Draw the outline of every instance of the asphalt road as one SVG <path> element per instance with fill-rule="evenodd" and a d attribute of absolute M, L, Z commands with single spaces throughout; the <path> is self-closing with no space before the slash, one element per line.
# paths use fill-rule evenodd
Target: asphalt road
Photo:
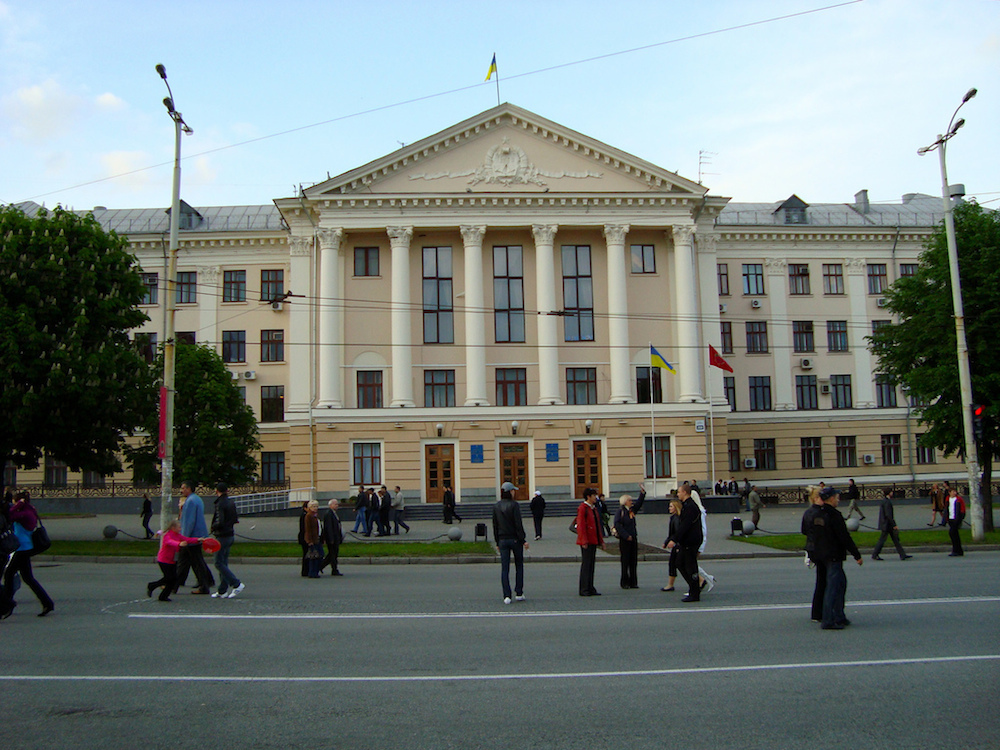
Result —
<path fill-rule="evenodd" d="M 809 618 L 812 575 L 798 559 L 716 560 L 706 564 L 720 584 L 697 605 L 681 604 L 680 593 L 662 593 L 666 564 L 640 563 L 638 591 L 618 589 L 618 566 L 607 562 L 596 569 L 601 598 L 576 597 L 577 565 L 537 562 L 527 565 L 526 603 L 502 604 L 496 564 L 346 565 L 344 578 L 301 579 L 295 565 L 240 565 L 234 570 L 248 585 L 243 597 L 222 601 L 180 593 L 168 604 L 145 598 L 144 583 L 158 576 L 154 565 L 46 564 L 35 571 L 56 602 L 56 612 L 41 620 L 32 593 L 22 588 L 16 615 L 0 623 L 4 746 L 12 748 L 587 748 L 997 748 L 1000 694 L 1000 552 L 980 552 L 958 559 L 935 553 L 849 566 L 848 615 L 855 624 L 843 631 L 821 631 Z"/>

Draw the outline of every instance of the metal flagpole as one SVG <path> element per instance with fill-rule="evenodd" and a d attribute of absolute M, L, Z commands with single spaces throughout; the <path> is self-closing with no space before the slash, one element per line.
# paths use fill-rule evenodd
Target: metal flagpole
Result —
<path fill-rule="evenodd" d="M 656 474 L 655 427 L 653 396 L 653 383 L 652 374 L 654 367 L 652 363 L 652 346 L 650 341 L 648 344 L 648 351 L 650 356 L 649 373 L 649 392 L 650 406 L 651 428 L 651 455 L 653 496 L 657 497 Z"/>
<path fill-rule="evenodd" d="M 717 482 L 714 449 L 714 413 L 712 401 L 712 395 L 710 371 L 711 371 L 710 357 L 707 349 L 706 354 L 708 358 L 705 373 L 706 380 L 705 386 L 709 409 L 709 428 L 710 450 L 710 461 L 713 486 Z"/>

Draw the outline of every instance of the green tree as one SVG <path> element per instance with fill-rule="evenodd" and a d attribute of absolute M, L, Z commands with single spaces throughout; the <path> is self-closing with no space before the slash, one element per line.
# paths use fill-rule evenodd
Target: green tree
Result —
<path fill-rule="evenodd" d="M 961 403 L 957 359 L 957 348 L 946 237 L 943 225 L 927 240 L 916 275 L 899 279 L 887 290 L 888 308 L 899 320 L 876 330 L 870 339 L 880 372 L 902 387 L 922 405 L 917 411 L 919 420 L 928 427 L 921 439 L 921 445 L 941 449 L 944 453 L 964 455 L 963 409 L 969 406 Z M 954 214 L 974 401 L 986 407 L 983 436 L 977 447 L 983 471 L 984 530 L 993 531 L 991 487 L 993 461 L 1000 456 L 1000 350 L 995 339 L 1000 328 L 1000 214 L 984 209 L 973 201 L 957 205 Z"/>
<path fill-rule="evenodd" d="M 252 410 L 244 401 L 219 355 L 211 347 L 178 342 L 176 349 L 176 366 L 174 476 L 179 481 L 190 480 L 200 485 L 213 485 L 219 482 L 235 485 L 252 481 L 257 468 L 254 452 L 260 449 L 257 424 Z M 156 471 L 159 430 L 158 414 L 152 414 L 144 424 L 147 436 L 140 444 L 126 449 L 137 477 L 149 480 L 160 480 Z M 162 382 L 163 360 L 162 349 L 155 365 Z"/>
<path fill-rule="evenodd" d="M 0 465 L 9 460 L 21 468 L 36 468 L 45 452 L 67 463 L 71 469 L 111 473 L 121 468 L 120 457 L 125 435 L 133 432 L 155 406 L 150 369 L 129 339 L 128 332 L 149 319 L 137 306 L 146 291 L 126 239 L 104 231 L 91 214 L 83 217 L 57 207 L 51 213 L 42 208 L 32 218 L 13 205 L 0 207 Z"/>

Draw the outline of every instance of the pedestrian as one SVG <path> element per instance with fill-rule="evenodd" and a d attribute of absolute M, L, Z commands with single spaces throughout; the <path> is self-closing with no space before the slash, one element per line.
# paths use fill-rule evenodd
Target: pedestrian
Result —
<path fill-rule="evenodd" d="M 443 501 L 444 523 L 451 524 L 453 518 L 460 522 L 463 520 L 459 515 L 457 511 L 457 502 L 455 493 L 450 484 L 444 484 Z"/>
<path fill-rule="evenodd" d="M 700 512 L 691 495 L 690 485 L 685 483 L 678 488 L 677 494 L 681 504 L 676 540 L 670 540 L 667 544 L 667 550 L 679 548 L 677 566 L 679 571 L 689 587 L 688 594 L 682 598 L 683 602 L 700 602 L 700 586 L 697 560 L 698 550 L 703 541 L 703 535 Z"/>
<path fill-rule="evenodd" d="M 215 507 L 211 524 L 212 533 L 220 543 L 220 547 L 215 554 L 215 566 L 219 573 L 220 583 L 218 590 L 212 594 L 212 598 L 235 598 L 245 589 L 245 585 L 233 574 L 229 567 L 229 556 L 235 537 L 234 527 L 239 521 L 237 509 L 235 503 L 228 495 L 228 486 L 224 483 L 219 483 L 216 488 L 216 496 Z"/>
<path fill-rule="evenodd" d="M 197 583 L 190 593 L 205 595 L 209 594 L 211 587 L 215 585 L 215 581 L 204 559 L 201 542 L 195 544 L 189 543 L 179 551 L 177 574 L 178 587 L 186 585 L 188 571 L 194 571 Z M 180 519 L 181 525 L 180 532 L 182 536 L 204 539 L 208 537 L 208 528 L 205 521 L 203 500 L 194 492 L 195 484 L 189 480 L 181 484 L 181 494 L 184 499 Z"/>
<path fill-rule="evenodd" d="M 351 533 L 357 533 L 360 527 L 362 534 L 368 535 L 367 518 L 367 509 L 368 505 L 367 494 L 363 485 L 359 485 L 359 492 L 355 500 L 355 523 Z"/>
<path fill-rule="evenodd" d="M 662 587 L 660 591 L 669 592 L 674 591 L 678 568 L 679 547 L 676 545 L 679 526 L 679 518 L 683 504 L 677 499 L 672 499 L 669 503 L 668 512 L 670 516 L 667 537 L 662 545 L 664 549 L 669 549 L 668 570 L 668 581 L 666 586 Z"/>
<path fill-rule="evenodd" d="M 579 596 L 598 596 L 602 595 L 594 588 L 594 578 L 597 548 L 605 549 L 605 544 L 602 532 L 602 524 L 597 508 L 598 492 L 594 487 L 589 487 L 584 490 L 584 499 L 578 508 L 575 523 L 577 538 L 576 544 L 581 548 L 581 565 L 579 583 Z"/>
<path fill-rule="evenodd" d="M 947 525 L 948 521 L 946 515 L 951 495 L 952 489 L 949 482 L 947 480 L 943 480 L 943 485 L 941 489 L 943 495 L 945 507 L 945 513 L 942 513 L 941 520 L 939 525 L 943 527 Z"/>
<path fill-rule="evenodd" d="M 319 570 L 320 574 L 329 564 L 332 576 L 343 576 L 338 567 L 339 547 L 343 540 L 343 534 L 342 525 L 338 515 L 339 503 L 338 499 L 331 499 L 328 504 L 329 512 L 324 516 L 322 527 L 322 540 L 325 544 L 327 549 L 326 557 L 322 560 Z"/>
<path fill-rule="evenodd" d="M 841 630 L 852 624 L 845 614 L 845 604 L 847 580 L 843 565 L 849 552 L 859 565 L 864 564 L 861 555 L 846 526 L 845 520 L 837 508 L 840 498 L 839 492 L 833 487 L 824 487 L 820 494 L 823 504 L 819 512 L 813 519 L 813 535 L 815 543 L 815 555 L 825 563 L 827 571 L 821 622 L 821 628 L 827 630 Z"/>
<path fill-rule="evenodd" d="M 308 503 L 304 523 L 304 535 L 305 541 L 309 548 L 307 553 L 308 567 L 308 578 L 320 578 L 319 569 L 323 557 L 318 516 L 318 501 L 312 499 Z"/>
<path fill-rule="evenodd" d="M 738 483 L 735 479 L 735 477 L 731 477 L 728 484 L 728 494 L 735 496 L 739 494 L 739 487 Z"/>
<path fill-rule="evenodd" d="M 149 522 L 152 516 L 152 505 L 148 493 L 144 492 L 142 496 L 142 503 L 140 516 L 145 533 L 145 539 L 151 539 L 154 535 L 149 526 Z"/>
<path fill-rule="evenodd" d="M 309 548 L 305 540 L 305 520 L 308 513 L 308 501 L 303 501 L 301 511 L 299 518 L 299 526 L 298 530 L 297 541 L 302 551 L 301 562 L 301 577 L 308 577 L 309 566 L 307 557 Z"/>
<path fill-rule="evenodd" d="M 638 547 L 637 532 L 637 526 L 633 509 L 633 498 L 628 494 L 620 496 L 619 507 L 615 515 L 613 525 L 613 534 L 619 539 L 621 570 L 620 585 L 622 589 L 638 589 L 637 576 Z"/>
<path fill-rule="evenodd" d="M 859 504 L 860 496 L 860 492 L 853 478 L 849 480 L 849 485 L 842 498 L 849 501 L 848 512 L 846 518 L 850 518 L 854 512 L 858 513 L 860 521 L 864 521 L 866 517 L 861 510 Z"/>
<path fill-rule="evenodd" d="M 542 525 L 545 513 L 546 503 L 545 499 L 540 490 L 536 489 L 530 503 L 530 509 L 533 519 L 536 541 L 542 539 Z"/>
<path fill-rule="evenodd" d="M 13 599 L 8 597 L 6 588 L 3 584 L 3 572 L 6 568 L 14 551 L 20 546 L 20 541 L 11 525 L 9 518 L 9 509 L 13 495 L 8 491 L 0 501 L 0 538 L 4 542 L 0 550 L 0 600 L 0 620 L 7 619 L 13 612 L 14 606 Z"/>
<path fill-rule="evenodd" d="M 826 563 L 816 552 L 814 521 L 816 517 L 821 511 L 823 504 L 818 486 L 809 485 L 807 489 L 809 505 L 803 515 L 801 525 L 801 533 L 806 536 L 805 551 L 809 566 L 815 569 L 815 582 L 811 608 L 811 619 L 815 622 L 821 622 L 823 615 L 823 604 L 825 595 L 827 571 Z"/>
<path fill-rule="evenodd" d="M 524 529 L 519 505 L 513 498 L 513 493 L 519 489 L 510 482 L 504 482 L 501 487 L 500 500 L 493 506 L 492 517 L 494 537 L 501 560 L 501 580 L 504 604 L 511 604 L 512 591 L 509 578 L 510 558 L 513 553 L 515 568 L 515 582 L 513 593 L 516 601 L 524 601 L 524 574 L 523 551 L 529 548 Z"/>
<path fill-rule="evenodd" d="M 396 486 L 394 490 L 392 505 L 393 513 L 394 534 L 398 536 L 400 525 L 409 533 L 410 529 L 409 525 L 405 523 L 406 513 L 406 508 L 404 495 L 400 487 Z"/>
<path fill-rule="evenodd" d="M 964 556 L 964 552 L 959 534 L 959 530 L 964 520 L 966 513 L 966 508 L 964 500 L 958 493 L 957 488 L 950 488 L 947 504 L 947 522 L 949 529 L 949 535 L 952 545 L 952 551 L 948 556 Z"/>
<path fill-rule="evenodd" d="M 204 539 L 183 536 L 180 532 L 181 522 L 178 518 L 170 522 L 166 531 L 162 533 L 160 544 L 156 559 L 162 574 L 160 579 L 147 584 L 147 597 L 151 597 L 154 590 L 162 586 L 162 591 L 158 597 L 159 601 L 172 601 L 169 595 L 177 590 L 177 559 L 179 550 L 193 544 L 200 544 Z"/>
<path fill-rule="evenodd" d="M 926 525 L 932 527 L 936 525 L 938 514 L 944 520 L 946 515 L 945 512 L 946 497 L 938 483 L 934 483 L 931 488 L 930 495 L 932 511 L 932 521 Z"/>
<path fill-rule="evenodd" d="M 880 505 L 878 527 L 881 533 L 873 551 L 872 560 L 882 561 L 880 554 L 887 537 L 891 537 L 901 561 L 912 558 L 904 550 L 900 542 L 898 528 L 895 521 L 893 505 L 891 498 L 893 491 L 891 487 L 884 487 L 883 498 Z"/>
<path fill-rule="evenodd" d="M 35 547 L 33 533 L 41 523 L 39 515 L 30 501 L 30 494 L 23 490 L 16 495 L 14 504 L 9 508 L 8 517 L 19 544 L 17 549 L 11 554 L 6 566 L 3 577 L 5 612 L 2 617 L 10 616 L 16 604 L 14 597 L 14 577 L 19 574 L 21 582 L 29 587 L 42 605 L 42 609 L 38 616 L 44 617 L 55 609 L 52 599 L 34 577 L 31 562 Z"/>
<path fill-rule="evenodd" d="M 385 485 L 382 485 L 376 496 L 376 501 L 378 504 L 378 514 L 379 536 L 387 536 L 391 535 L 390 526 L 390 520 L 392 505 L 392 499 Z"/>
<path fill-rule="evenodd" d="M 604 537 L 611 536 L 611 526 L 610 528 L 611 514 L 607 505 L 604 493 L 599 493 L 597 500 L 596 505 L 603 528 Z"/>
<path fill-rule="evenodd" d="M 705 570 L 700 563 L 700 558 L 706 547 L 708 538 L 707 521 L 707 511 L 702 502 L 698 491 L 693 488 L 690 488 L 691 499 L 697 507 L 700 513 L 700 517 L 702 534 L 702 541 L 697 550 L 698 556 L 698 563 L 697 567 L 699 583 L 699 589 L 708 594 L 716 585 L 716 578 Z"/>
<path fill-rule="evenodd" d="M 760 514 L 761 509 L 766 507 L 757 491 L 757 486 L 753 484 L 747 497 L 747 502 L 752 514 L 751 521 L 755 528 L 759 528 Z"/>
<path fill-rule="evenodd" d="M 749 482 L 748 478 L 745 477 L 743 487 L 741 493 L 741 497 L 746 505 L 746 511 L 750 513 L 749 503 L 747 499 L 751 490 L 751 486 Z"/>

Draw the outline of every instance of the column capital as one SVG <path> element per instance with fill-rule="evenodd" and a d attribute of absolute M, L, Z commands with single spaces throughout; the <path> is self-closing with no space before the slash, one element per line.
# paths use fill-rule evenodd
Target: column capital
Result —
<path fill-rule="evenodd" d="M 198 269 L 199 282 L 210 284 L 216 284 L 221 271 L 221 266 L 215 266 L 199 266 Z"/>
<path fill-rule="evenodd" d="M 783 258 L 775 257 L 764 258 L 764 263 L 765 271 L 768 276 L 784 276 L 787 270 L 787 260 Z"/>
<path fill-rule="evenodd" d="M 860 258 L 846 258 L 844 261 L 844 265 L 847 275 L 867 275 L 867 260 Z"/>
<path fill-rule="evenodd" d="M 344 234 L 343 229 L 338 227 L 332 228 L 326 227 L 322 227 L 315 230 L 315 236 L 319 241 L 321 250 L 338 250 L 342 241 Z"/>
<path fill-rule="evenodd" d="M 300 236 L 293 236 L 289 238 L 290 250 L 290 255 L 295 256 L 311 256 L 313 241 L 312 237 Z"/>
<path fill-rule="evenodd" d="M 704 233 L 697 236 L 698 249 L 700 252 L 712 254 L 717 253 L 718 239 L 718 235 L 714 233 Z"/>
<path fill-rule="evenodd" d="M 696 231 L 694 225 L 672 225 L 666 232 L 667 236 L 674 241 L 675 245 L 679 243 L 686 245 L 690 245 L 693 241 Z"/>
<path fill-rule="evenodd" d="M 603 228 L 604 236 L 609 244 L 620 245 L 624 244 L 626 236 L 630 229 L 630 224 L 605 224 Z"/>
<path fill-rule="evenodd" d="M 409 246 L 413 233 L 413 226 L 391 226 L 386 228 L 392 246 Z"/>
<path fill-rule="evenodd" d="M 556 224 L 544 225 L 537 224 L 532 226 L 532 233 L 536 245 L 551 245 L 554 241 L 554 239 L 559 227 Z"/>
<path fill-rule="evenodd" d="M 486 229 L 486 225 L 461 225 L 460 230 L 465 246 L 481 246 Z"/>

